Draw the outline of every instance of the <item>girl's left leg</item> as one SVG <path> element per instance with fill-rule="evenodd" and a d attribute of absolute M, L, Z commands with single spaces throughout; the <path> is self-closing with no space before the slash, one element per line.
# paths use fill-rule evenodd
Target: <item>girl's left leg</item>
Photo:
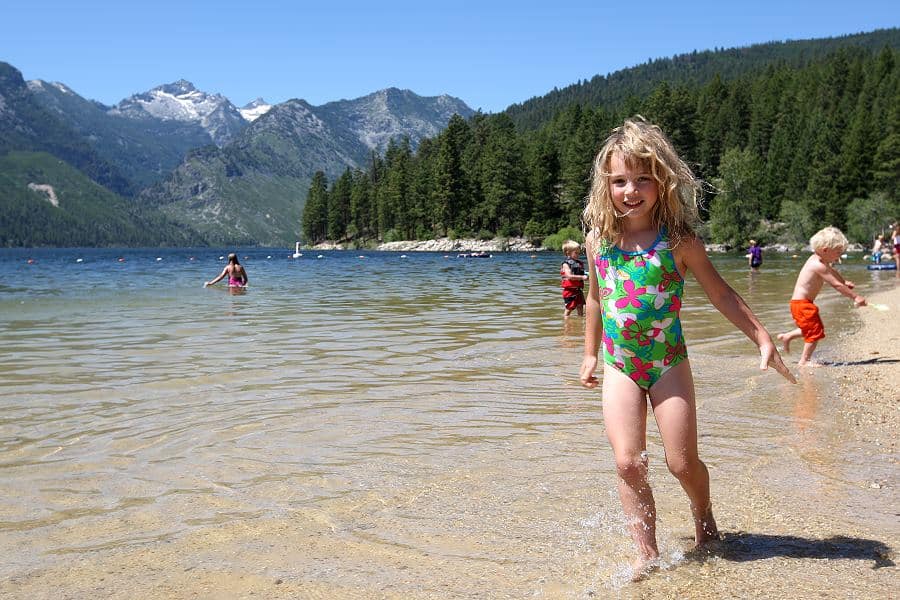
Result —
<path fill-rule="evenodd" d="M 670 370 L 650 388 L 649 395 L 665 451 L 666 462 L 670 471 L 679 481 L 689 498 L 695 526 L 695 538 L 697 546 L 719 537 L 711 506 L 708 468 L 699 458 L 697 425 L 694 386 L 689 361 L 686 359 Z"/>

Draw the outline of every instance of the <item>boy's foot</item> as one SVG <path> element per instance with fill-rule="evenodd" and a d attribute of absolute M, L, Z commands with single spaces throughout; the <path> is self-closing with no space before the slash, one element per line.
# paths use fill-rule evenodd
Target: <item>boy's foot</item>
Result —
<path fill-rule="evenodd" d="M 783 353 L 789 353 L 790 349 L 790 344 L 791 338 L 786 334 L 783 333 L 776 336 L 782 343 L 783 347 Z"/>

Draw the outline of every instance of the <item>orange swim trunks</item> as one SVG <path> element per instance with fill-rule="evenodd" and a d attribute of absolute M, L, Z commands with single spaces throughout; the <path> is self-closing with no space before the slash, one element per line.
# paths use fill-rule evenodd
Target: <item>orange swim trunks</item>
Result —
<path fill-rule="evenodd" d="M 824 326 L 820 317 L 818 308 L 811 300 L 790 300 L 790 308 L 793 319 L 801 331 L 805 342 L 810 343 L 825 338 Z"/>

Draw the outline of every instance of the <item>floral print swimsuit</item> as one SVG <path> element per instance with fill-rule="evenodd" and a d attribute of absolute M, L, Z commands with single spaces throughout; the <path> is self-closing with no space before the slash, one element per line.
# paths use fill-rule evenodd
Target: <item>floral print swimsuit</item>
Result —
<path fill-rule="evenodd" d="M 649 390 L 668 370 L 688 357 L 679 316 L 684 284 L 684 280 L 678 271 L 665 231 L 663 229 L 647 251 L 627 252 L 613 245 L 603 245 L 595 258 L 600 288 L 602 328 L 603 360 L 629 377 L 645 390 Z"/>

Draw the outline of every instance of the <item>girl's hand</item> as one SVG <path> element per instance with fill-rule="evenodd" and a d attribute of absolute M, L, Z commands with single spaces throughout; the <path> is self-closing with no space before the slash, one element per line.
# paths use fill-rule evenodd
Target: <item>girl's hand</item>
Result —
<path fill-rule="evenodd" d="M 761 358 L 760 370 L 766 370 L 770 365 L 786 379 L 795 385 L 797 381 L 795 377 L 785 365 L 774 344 L 770 342 L 762 344 L 759 347 Z"/>
<path fill-rule="evenodd" d="M 599 380 L 594 375 L 598 361 L 597 356 L 588 356 L 590 355 L 584 357 L 580 371 L 580 380 L 582 385 L 587 388 L 596 388 L 599 384 Z"/>

